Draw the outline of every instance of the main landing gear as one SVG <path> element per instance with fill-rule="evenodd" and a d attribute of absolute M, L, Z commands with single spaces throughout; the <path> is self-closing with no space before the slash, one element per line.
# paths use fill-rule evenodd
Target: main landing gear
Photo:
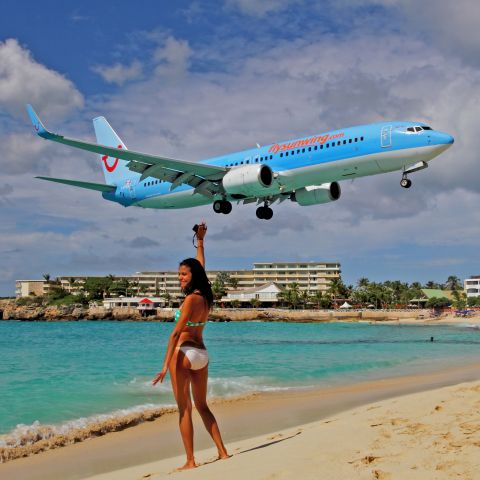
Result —
<path fill-rule="evenodd" d="M 257 218 L 261 219 L 270 220 L 273 216 L 273 211 L 266 203 L 265 205 L 257 208 L 256 213 Z"/>
<path fill-rule="evenodd" d="M 223 200 L 216 200 L 213 204 L 213 209 L 215 213 L 219 213 L 228 214 L 232 211 L 232 205 L 229 201 Z"/>
<path fill-rule="evenodd" d="M 412 184 L 412 182 L 410 179 L 409 180 L 405 174 L 404 174 L 400 182 L 401 187 L 406 188 L 410 188 Z"/>

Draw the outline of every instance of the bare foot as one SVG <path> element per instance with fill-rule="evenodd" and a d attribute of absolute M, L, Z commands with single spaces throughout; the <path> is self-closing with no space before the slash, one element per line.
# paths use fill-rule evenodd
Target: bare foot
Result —
<path fill-rule="evenodd" d="M 226 452 L 222 453 L 219 453 L 218 459 L 221 460 L 227 459 L 233 456 L 231 455 Z"/>
<path fill-rule="evenodd" d="M 187 461 L 185 465 L 176 469 L 176 471 L 181 471 L 196 468 L 197 466 L 197 465 L 194 460 L 192 461 Z"/>

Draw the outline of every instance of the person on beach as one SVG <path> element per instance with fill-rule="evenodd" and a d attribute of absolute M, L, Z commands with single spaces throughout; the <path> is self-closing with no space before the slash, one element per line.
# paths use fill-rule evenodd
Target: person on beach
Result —
<path fill-rule="evenodd" d="M 194 456 L 191 389 L 195 406 L 201 417 L 218 450 L 218 459 L 225 459 L 230 457 L 223 443 L 217 422 L 206 402 L 209 358 L 202 336 L 213 301 L 213 295 L 210 283 L 205 272 L 204 239 L 207 230 L 206 223 L 201 223 L 196 233 L 197 239 L 197 258 L 187 258 L 180 263 L 178 273 L 181 287 L 186 296 L 179 310 L 175 314 L 176 325 L 169 338 L 163 368 L 152 381 L 153 386 L 162 381 L 169 370 L 174 394 L 179 410 L 179 426 L 187 457 L 186 463 L 180 470 L 193 468 L 197 467 Z"/>

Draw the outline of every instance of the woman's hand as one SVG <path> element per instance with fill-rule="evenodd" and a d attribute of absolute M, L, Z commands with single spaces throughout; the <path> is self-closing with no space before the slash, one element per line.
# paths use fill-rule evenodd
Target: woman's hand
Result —
<path fill-rule="evenodd" d="M 157 374 L 152 381 L 152 385 L 155 386 L 158 382 L 162 383 L 164 378 L 166 375 L 168 370 L 167 368 L 163 368 L 162 371 Z"/>
<path fill-rule="evenodd" d="M 206 234 L 207 228 L 206 224 L 207 223 L 203 222 L 198 225 L 198 229 L 196 233 L 197 239 L 199 240 L 203 240 Z"/>

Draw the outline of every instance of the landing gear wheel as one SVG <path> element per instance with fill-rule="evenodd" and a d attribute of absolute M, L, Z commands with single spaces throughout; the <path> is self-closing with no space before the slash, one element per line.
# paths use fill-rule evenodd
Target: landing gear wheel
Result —
<path fill-rule="evenodd" d="M 216 200 L 213 204 L 213 209 L 215 213 L 222 213 L 223 208 L 223 201 L 219 200 Z"/>
<path fill-rule="evenodd" d="M 272 209 L 268 207 L 264 207 L 265 211 L 264 212 L 264 219 L 266 220 L 270 220 L 273 216 L 273 211 Z"/>
<path fill-rule="evenodd" d="M 412 181 L 410 179 L 406 178 L 402 178 L 401 182 L 400 180 L 400 185 L 404 188 L 410 188 L 412 184 Z"/>
<path fill-rule="evenodd" d="M 231 213 L 232 209 L 232 204 L 228 201 L 223 201 L 222 204 L 222 208 L 221 213 L 226 214 L 227 214 Z"/>
<path fill-rule="evenodd" d="M 232 211 L 232 205 L 229 201 L 223 200 L 216 200 L 213 204 L 213 209 L 215 213 L 219 213 L 228 214 Z"/>
<path fill-rule="evenodd" d="M 262 206 L 257 208 L 256 213 L 257 218 L 262 219 L 268 220 L 272 218 L 273 216 L 273 210 L 267 206 Z"/>
<path fill-rule="evenodd" d="M 258 219 L 264 219 L 264 213 L 265 207 L 261 206 L 263 207 L 258 207 L 256 211 L 256 215 Z"/>

